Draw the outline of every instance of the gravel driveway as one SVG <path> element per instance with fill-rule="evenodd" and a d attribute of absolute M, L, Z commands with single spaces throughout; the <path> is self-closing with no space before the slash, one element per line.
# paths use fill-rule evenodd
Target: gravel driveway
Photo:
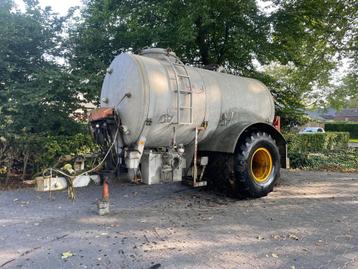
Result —
<path fill-rule="evenodd" d="M 47 193 L 40 193 L 27 189 L 0 192 L 0 268 L 176 268 L 358 268 L 358 174 L 284 171 L 280 185 L 268 197 L 254 200 L 234 200 L 201 190 L 191 188 L 178 184 L 168 184 L 147 186 L 143 185 L 115 184 L 111 185 L 111 215 L 101 217 L 96 215 L 96 199 L 100 196 L 101 186 L 91 186 L 78 190 L 76 202 L 68 201 L 66 192 L 53 192 L 53 200 L 50 200 Z M 63 253 L 67 254 L 67 258 L 61 257 Z"/>

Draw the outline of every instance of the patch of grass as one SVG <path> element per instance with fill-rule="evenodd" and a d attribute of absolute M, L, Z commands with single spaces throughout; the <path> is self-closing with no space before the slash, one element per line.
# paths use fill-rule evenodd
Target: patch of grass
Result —
<path fill-rule="evenodd" d="M 358 139 L 350 139 L 349 142 L 352 143 L 358 143 Z"/>

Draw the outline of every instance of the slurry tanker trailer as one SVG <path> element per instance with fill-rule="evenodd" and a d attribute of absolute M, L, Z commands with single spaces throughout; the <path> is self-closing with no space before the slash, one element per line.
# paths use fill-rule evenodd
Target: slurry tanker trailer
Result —
<path fill-rule="evenodd" d="M 171 181 L 185 181 L 194 186 L 203 186 L 207 184 L 235 195 L 254 197 L 266 196 L 272 189 L 279 176 L 281 167 L 285 168 L 288 164 L 286 141 L 273 123 L 275 117 L 274 100 L 268 88 L 257 80 L 194 67 L 185 65 L 170 49 L 150 48 L 143 50 L 136 54 L 123 53 L 116 57 L 107 70 L 100 97 L 100 107 L 92 112 L 90 116 L 91 129 L 96 140 L 103 148 L 106 159 L 104 171 L 105 184 L 110 178 L 121 176 L 120 172 L 125 172 L 134 180 L 149 184 Z"/>

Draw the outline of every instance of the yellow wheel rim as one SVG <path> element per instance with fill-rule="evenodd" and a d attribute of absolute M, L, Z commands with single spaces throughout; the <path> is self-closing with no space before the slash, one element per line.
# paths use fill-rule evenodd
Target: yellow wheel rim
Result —
<path fill-rule="evenodd" d="M 256 149 L 252 156 L 251 161 L 251 169 L 254 180 L 258 183 L 262 183 L 266 181 L 269 177 L 272 171 L 273 166 L 272 161 L 272 157 L 270 153 L 266 148 L 261 147 L 257 149 Z"/>

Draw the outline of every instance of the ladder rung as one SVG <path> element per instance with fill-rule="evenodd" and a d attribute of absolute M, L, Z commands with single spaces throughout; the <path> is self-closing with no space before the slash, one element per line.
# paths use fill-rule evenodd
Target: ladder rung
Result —
<path fill-rule="evenodd" d="M 184 90 L 183 90 L 178 91 L 182 94 L 192 94 L 192 91 Z M 176 89 L 174 92 L 178 92 Z"/>
<path fill-rule="evenodd" d="M 193 94 L 191 82 L 191 79 L 189 75 L 185 65 L 180 61 L 178 61 L 172 62 L 168 57 L 167 60 L 171 66 L 174 72 L 175 78 L 169 77 L 170 80 L 176 80 L 176 88 L 174 91 L 177 95 L 177 104 L 176 108 L 177 112 L 177 124 L 189 125 L 193 124 Z M 180 96 L 183 95 L 188 95 L 190 100 L 189 101 L 189 105 L 191 106 L 181 106 L 181 100 Z M 182 121 L 181 118 L 181 111 L 186 109 L 188 113 L 189 111 L 189 121 Z M 179 88 L 183 87 L 183 86 L 179 84 L 184 84 L 184 79 L 187 79 L 189 84 L 189 91 L 185 85 L 183 90 Z M 182 71 L 178 72 L 180 68 L 175 68 L 177 67 L 181 67 L 184 71 L 184 75 Z M 187 119 L 187 115 L 185 118 Z M 182 81 L 179 80 L 182 79 Z"/>
<path fill-rule="evenodd" d="M 177 74 L 178 77 L 189 78 L 191 77 L 187 75 Z"/>

